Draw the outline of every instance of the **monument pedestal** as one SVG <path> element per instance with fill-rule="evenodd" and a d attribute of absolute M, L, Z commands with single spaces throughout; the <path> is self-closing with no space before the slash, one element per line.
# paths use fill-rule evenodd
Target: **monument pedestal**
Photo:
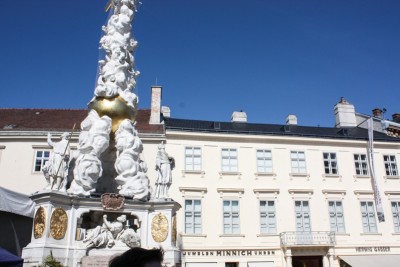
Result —
<path fill-rule="evenodd" d="M 119 240 L 96 247 L 86 248 L 90 242 L 84 240 L 91 231 L 87 230 L 101 227 L 104 214 L 110 221 L 117 220 L 122 214 L 127 219 L 124 224 L 125 230 L 132 229 L 140 239 L 140 247 L 147 248 L 162 247 L 166 253 L 164 263 L 168 266 L 176 266 L 179 261 L 179 251 L 176 245 L 175 213 L 181 206 L 172 200 L 143 202 L 134 200 L 126 199 L 119 210 L 111 210 L 103 206 L 100 198 L 85 198 L 73 196 L 58 192 L 39 192 L 30 197 L 36 204 L 34 222 L 31 241 L 23 250 L 22 256 L 24 260 L 24 266 L 30 267 L 35 266 L 41 266 L 47 256 L 51 255 L 64 266 L 72 267 L 97 266 L 108 266 L 109 259 L 115 255 L 120 254 L 131 248 Z"/>

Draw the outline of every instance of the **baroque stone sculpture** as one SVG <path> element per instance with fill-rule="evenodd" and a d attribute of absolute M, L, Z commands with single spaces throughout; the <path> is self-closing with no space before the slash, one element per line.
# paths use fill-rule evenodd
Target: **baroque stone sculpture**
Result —
<path fill-rule="evenodd" d="M 120 125 L 116 133 L 116 137 L 117 159 L 115 163 L 115 168 L 118 174 L 116 180 L 120 187 L 119 193 L 125 196 L 145 201 L 149 199 L 149 182 L 146 174 L 147 168 L 144 162 L 140 160 L 139 156 L 143 149 L 143 145 L 133 124 L 129 119 L 125 119 Z"/>
<path fill-rule="evenodd" d="M 153 197 L 155 199 L 164 199 L 169 198 L 169 189 L 172 183 L 172 171 L 175 166 L 174 158 L 168 156 L 165 150 L 165 146 L 162 142 L 158 147 L 158 151 L 156 161 L 156 169 L 158 173 L 157 180 L 156 179 L 155 189 Z"/>
<path fill-rule="evenodd" d="M 53 142 L 51 138 L 51 134 L 48 133 L 47 141 L 49 146 L 52 147 L 52 152 L 49 159 L 45 164 L 42 169 L 42 171 L 48 184 L 44 190 L 58 190 L 64 192 L 66 192 L 67 179 L 69 162 L 70 158 L 69 140 L 69 134 L 64 132 L 61 136 L 61 141 L 57 142 Z M 53 180 L 50 179 L 53 178 Z"/>
<path fill-rule="evenodd" d="M 118 193 L 123 196 L 144 201 L 149 200 L 149 185 L 146 164 L 140 160 L 140 154 L 143 149 L 142 143 L 135 128 L 135 118 L 137 109 L 138 99 L 133 90 L 136 84 L 136 78 L 139 72 L 134 70 L 134 61 L 133 52 L 137 44 L 131 33 L 131 24 L 136 10 L 137 0 L 112 0 L 110 3 L 113 8 L 113 13 L 103 28 L 104 35 L 100 41 L 100 49 L 104 50 L 106 55 L 104 60 L 99 60 L 99 74 L 93 97 L 89 104 L 90 113 L 81 126 L 82 130 L 79 139 L 79 154 L 76 161 L 74 172 L 74 179 L 69 190 L 72 195 L 88 196 L 93 193 Z"/>
<path fill-rule="evenodd" d="M 133 52 L 138 43 L 132 38 L 131 29 L 131 21 L 133 20 L 136 9 L 136 0 L 113 0 L 112 5 L 113 5 L 114 13 L 108 21 L 107 26 L 103 26 L 103 31 L 105 35 L 100 39 L 100 46 L 106 53 L 106 59 L 99 61 L 100 72 L 95 90 L 95 96 L 108 98 L 120 96 L 131 106 L 136 109 L 137 97 L 132 91 L 136 84 L 135 79 L 139 72 L 133 70 L 134 62 Z"/>
<path fill-rule="evenodd" d="M 74 170 L 74 179 L 71 184 L 69 192 L 75 195 L 86 196 L 95 191 L 95 186 L 97 181 L 102 174 L 103 171 L 100 156 L 107 148 L 109 144 L 109 135 L 111 131 L 111 119 L 107 115 L 100 118 L 95 110 L 91 110 L 88 116 L 81 124 L 81 128 L 82 130 L 79 137 L 78 152 L 79 153 L 76 160 L 76 164 Z"/>
<path fill-rule="evenodd" d="M 112 247 L 119 241 L 125 244 L 129 247 L 136 247 L 140 246 L 140 238 L 138 234 L 126 224 L 127 220 L 126 215 L 122 215 L 118 217 L 115 221 L 111 222 L 107 220 L 107 215 L 103 215 L 103 224 L 93 229 L 88 230 L 86 237 L 82 242 L 87 243 L 86 247 L 89 248 L 97 247 L 95 248 L 106 247 Z"/>

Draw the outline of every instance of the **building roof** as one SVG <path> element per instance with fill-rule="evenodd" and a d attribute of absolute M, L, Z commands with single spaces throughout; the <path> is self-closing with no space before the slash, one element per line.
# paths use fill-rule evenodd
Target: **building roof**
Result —
<path fill-rule="evenodd" d="M 70 131 L 75 123 L 77 124 L 76 128 L 79 128 L 81 122 L 84 120 L 88 113 L 86 109 L 21 109 L 10 108 L 12 109 L 0 109 L 0 130 L 3 131 Z M 149 125 L 150 113 L 149 109 L 138 110 L 136 119 L 137 123 L 136 127 L 140 133 L 150 133 L 163 134 L 164 132 L 163 125 Z"/>
<path fill-rule="evenodd" d="M 270 135 L 273 136 L 290 136 L 305 137 L 328 138 L 340 139 L 361 140 L 368 140 L 368 130 L 359 127 L 351 128 L 316 127 L 292 125 L 264 124 L 231 122 L 218 122 L 169 118 L 165 119 L 166 130 L 175 130 L 193 132 L 229 133 L 234 134 Z M 379 132 L 374 132 L 374 140 L 379 141 L 400 142 L 398 138 L 391 137 Z"/>

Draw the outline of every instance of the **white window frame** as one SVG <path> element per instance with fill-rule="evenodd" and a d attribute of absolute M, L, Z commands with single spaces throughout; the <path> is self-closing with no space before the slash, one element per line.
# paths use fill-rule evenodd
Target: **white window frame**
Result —
<path fill-rule="evenodd" d="M 353 154 L 353 155 L 355 171 L 356 175 L 365 176 L 369 176 L 369 170 L 368 159 L 367 154 L 361 153 L 357 153 Z M 363 165 L 363 164 L 365 164 L 365 169 Z M 364 157 L 364 159 L 361 158 Z M 359 173 L 356 172 L 359 171 Z M 358 163 L 358 168 L 357 166 Z"/>
<path fill-rule="evenodd" d="M 201 199 L 195 198 L 185 198 L 184 201 L 184 230 L 185 234 L 201 235 L 203 231 L 202 211 L 202 203 Z M 196 216 L 196 213 L 199 213 L 200 217 L 200 232 L 196 232 L 196 224 L 195 220 Z M 187 213 L 191 213 L 191 216 L 190 216 L 192 220 L 191 227 L 190 231 L 188 231 L 187 224 L 188 224 L 186 220 L 187 218 Z M 196 212 L 195 207 L 195 201 L 199 201 L 200 203 L 200 211 L 198 212 Z M 186 206 L 186 201 L 191 201 L 191 210 L 189 211 L 187 211 Z"/>
<path fill-rule="evenodd" d="M 398 172 L 396 157 L 395 155 L 383 155 L 385 170 L 386 176 L 397 176 L 399 175 Z M 388 160 L 385 160 L 385 157 L 388 157 Z M 393 160 L 390 158 L 393 157 Z"/>
<path fill-rule="evenodd" d="M 310 202 L 308 199 L 295 199 L 294 203 L 295 221 L 295 226 L 296 232 L 300 232 L 307 233 L 312 231 L 311 217 L 311 213 Z M 297 219 L 296 202 L 301 202 L 302 211 L 301 209 L 302 224 L 304 229 L 304 215 L 307 214 L 308 214 L 309 222 L 309 226 L 310 230 L 308 231 L 298 231 L 297 222 L 298 222 Z M 308 204 L 308 211 L 304 211 L 303 208 L 303 202 L 307 202 Z"/>
<path fill-rule="evenodd" d="M 223 199 L 222 204 L 222 220 L 223 234 L 226 235 L 236 235 L 240 234 L 241 231 L 240 226 L 240 203 L 239 199 Z M 237 232 L 234 232 L 233 229 L 234 224 L 233 221 L 233 216 L 235 215 L 237 214 L 238 219 L 238 223 Z M 226 231 L 225 226 L 225 215 L 228 214 L 229 216 L 229 222 L 230 220 L 229 227 L 230 225 L 229 231 Z M 238 203 L 238 210 L 237 212 L 233 212 L 232 209 L 232 204 L 234 201 Z M 230 209 L 229 211 L 225 211 L 224 208 L 225 206 L 224 205 L 226 201 L 230 202 L 230 206 L 229 204 Z"/>
<path fill-rule="evenodd" d="M 344 215 L 344 212 L 343 201 L 335 199 L 329 199 L 328 202 L 328 208 L 329 218 L 330 228 L 332 232 L 339 233 L 345 233 L 346 231 Z M 344 229 L 340 230 L 340 223 L 338 219 L 338 216 L 339 218 L 341 214 L 342 220 L 343 228 Z M 337 203 L 340 202 L 341 206 L 341 211 L 337 209 Z M 330 206 L 331 208 L 330 203 L 333 202 L 334 204 L 334 210 L 331 211 Z"/>
<path fill-rule="evenodd" d="M 305 151 L 291 150 L 293 151 L 290 151 L 291 169 L 291 173 L 296 174 L 306 174 L 307 172 L 307 168 Z M 305 158 L 301 158 L 300 159 L 299 154 L 303 154 Z M 300 166 L 300 162 L 304 162 L 304 167 L 302 167 Z M 294 168 L 293 164 L 295 161 L 297 164 L 296 168 L 295 166 Z M 296 158 L 291 157 L 294 153 L 296 156 Z M 304 172 L 300 171 L 300 170 L 304 168 Z"/>
<path fill-rule="evenodd" d="M 37 149 L 33 151 L 35 152 L 34 153 L 33 170 L 32 168 L 33 173 L 41 173 L 44 165 L 50 158 L 51 154 L 50 150 L 42 149 L 43 150 Z M 40 170 L 37 171 L 36 168 L 36 161 L 39 160 L 41 161 Z M 40 157 L 38 157 L 38 152 L 42 152 L 42 156 Z M 47 158 L 44 155 L 47 151 L 49 153 Z"/>
<path fill-rule="evenodd" d="M 237 173 L 238 171 L 238 149 L 234 148 L 222 148 L 221 151 L 221 170 L 222 172 L 226 172 Z M 228 161 L 228 165 L 224 165 L 224 159 L 227 159 Z M 223 154 L 224 151 L 228 151 L 228 156 L 224 156 Z M 236 165 L 232 165 L 231 162 L 234 160 L 236 160 Z M 233 150 L 236 154 L 236 156 L 232 156 L 231 153 Z M 224 170 L 224 166 L 228 168 Z"/>
<path fill-rule="evenodd" d="M 260 199 L 259 201 L 258 199 L 259 205 L 259 211 L 260 217 L 259 215 L 260 223 L 260 234 L 273 234 L 277 232 L 277 226 L 276 221 L 277 223 L 276 216 L 276 204 L 275 200 L 267 199 Z M 269 202 L 273 202 L 273 209 L 271 212 L 268 208 L 269 206 Z M 265 211 L 262 211 L 262 207 L 261 202 L 265 202 L 265 207 L 266 207 Z M 265 227 L 263 227 L 263 217 L 265 217 Z M 275 225 L 271 228 L 270 225 Z M 264 232 L 263 228 L 264 229 L 266 230 Z"/>
<path fill-rule="evenodd" d="M 400 200 L 394 200 L 392 201 L 391 202 L 391 207 L 393 222 L 394 228 L 394 232 L 396 233 L 400 233 Z"/>
<path fill-rule="evenodd" d="M 360 203 L 361 218 L 363 230 L 364 233 L 377 233 L 378 231 L 377 227 L 376 212 L 374 202 L 371 200 L 361 200 Z M 366 203 L 366 207 L 367 207 L 366 211 L 363 211 L 362 204 L 362 203 Z M 372 203 L 372 211 L 370 210 L 368 210 L 369 205 L 367 204 Z M 366 225 L 364 222 L 364 221 L 367 223 Z M 371 229 L 374 227 L 376 229 Z M 366 218 L 365 219 L 365 220 L 362 219 Z"/>
<path fill-rule="evenodd" d="M 257 173 L 271 173 L 273 172 L 273 168 L 272 151 L 269 149 L 257 149 L 256 152 L 256 161 Z M 270 166 L 266 166 L 269 164 L 267 164 L 268 160 L 270 162 Z M 265 155 L 268 153 L 271 155 L 269 157 Z M 262 153 L 262 156 L 260 157 L 259 158 L 259 153 Z M 261 166 L 260 164 L 259 166 L 259 162 L 262 162 Z M 271 170 L 266 170 L 269 169 Z"/>
<path fill-rule="evenodd" d="M 328 175 L 339 175 L 338 163 L 337 154 L 336 152 L 323 152 L 324 171 L 325 174 Z M 335 158 L 333 159 L 332 160 L 332 156 L 333 154 Z M 337 164 L 336 165 L 334 168 L 333 163 Z M 324 166 L 326 162 L 328 166 Z M 325 155 L 327 155 L 327 158 L 325 158 Z M 334 170 L 336 170 L 336 173 L 334 173 Z M 327 171 L 328 169 L 328 173 Z"/>
<path fill-rule="evenodd" d="M 202 148 L 197 146 L 186 146 L 184 149 L 184 155 L 185 163 L 184 161 L 185 171 L 201 171 L 202 169 Z M 199 158 L 200 163 L 198 164 L 195 163 L 195 158 Z M 197 150 L 197 148 L 200 152 L 199 156 L 195 154 L 195 150 Z M 191 155 L 187 154 L 187 151 L 191 151 Z M 187 161 L 189 158 L 190 160 L 189 165 Z M 199 169 L 196 169 L 195 166 L 199 166 Z"/>

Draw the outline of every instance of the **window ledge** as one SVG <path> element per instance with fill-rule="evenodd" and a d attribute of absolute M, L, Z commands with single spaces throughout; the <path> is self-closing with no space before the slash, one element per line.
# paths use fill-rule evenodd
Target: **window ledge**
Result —
<path fill-rule="evenodd" d="M 394 233 L 391 234 L 394 235 L 397 236 L 395 235 L 400 235 L 400 232 L 396 232 Z"/>
<path fill-rule="evenodd" d="M 327 178 L 342 178 L 342 176 L 338 174 L 323 174 L 322 177 Z"/>
<path fill-rule="evenodd" d="M 382 233 L 360 233 L 360 236 L 367 236 L 371 235 L 378 236 L 382 236 Z"/>
<path fill-rule="evenodd" d="M 270 172 L 257 172 L 253 175 L 255 175 L 256 179 L 258 179 L 258 177 L 273 177 L 275 180 L 276 176 L 276 173 Z"/>
<path fill-rule="evenodd" d="M 355 180 L 360 179 L 371 179 L 371 176 L 369 175 L 355 175 L 353 176 Z"/>
<path fill-rule="evenodd" d="M 275 233 L 259 233 L 261 234 L 257 234 L 257 237 L 270 237 L 279 236 L 279 234 Z"/>
<path fill-rule="evenodd" d="M 205 171 L 199 170 L 201 171 L 193 170 L 182 170 L 182 177 L 185 177 L 186 174 L 200 175 L 202 179 L 203 177 L 204 179 L 205 174 Z"/>
<path fill-rule="evenodd" d="M 311 176 L 307 173 L 292 173 L 288 174 L 291 176 L 295 176 L 304 177 Z"/>
<path fill-rule="evenodd" d="M 292 181 L 293 177 L 300 178 L 298 177 L 307 178 L 308 181 L 310 178 L 310 174 L 308 173 L 289 173 L 289 176 L 292 178 L 290 178 Z"/>
<path fill-rule="evenodd" d="M 219 237 L 245 237 L 245 235 L 243 234 L 220 234 Z"/>
<path fill-rule="evenodd" d="M 400 179 L 400 176 L 391 176 L 388 175 L 384 176 L 385 181 L 387 179 L 393 179 L 397 180 Z"/>
<path fill-rule="evenodd" d="M 240 180 L 241 174 L 241 172 L 230 172 L 223 171 L 219 172 L 220 178 L 224 177 L 222 176 L 237 176 Z"/>
<path fill-rule="evenodd" d="M 205 234 L 194 234 L 180 233 L 180 236 L 185 237 L 200 237 L 205 238 L 208 236 Z"/>

